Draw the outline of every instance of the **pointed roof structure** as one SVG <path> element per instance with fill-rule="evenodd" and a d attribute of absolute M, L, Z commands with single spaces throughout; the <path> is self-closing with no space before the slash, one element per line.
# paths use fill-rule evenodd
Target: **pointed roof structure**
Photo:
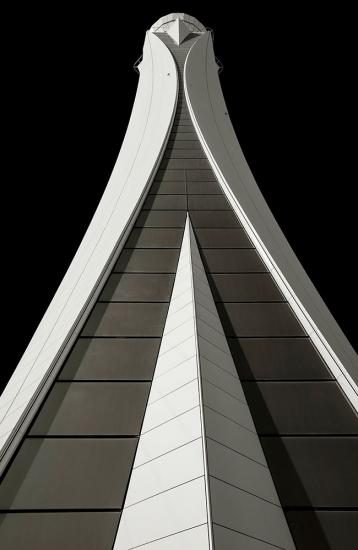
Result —
<path fill-rule="evenodd" d="M 170 25 L 167 29 L 167 34 L 174 40 L 177 45 L 180 45 L 191 32 L 191 31 L 183 20 L 179 18 L 177 18 Z"/>

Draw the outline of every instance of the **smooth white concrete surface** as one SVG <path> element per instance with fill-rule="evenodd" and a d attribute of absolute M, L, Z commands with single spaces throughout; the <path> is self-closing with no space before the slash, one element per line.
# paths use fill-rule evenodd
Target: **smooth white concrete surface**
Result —
<path fill-rule="evenodd" d="M 148 544 L 161 538 L 168 537 L 203 524 L 207 522 L 207 517 L 204 476 L 186 483 L 125 508 L 122 513 L 118 534 L 114 546 L 114 550 L 129 550 L 141 545 Z M 208 544 L 205 549 L 209 549 Z"/>
<path fill-rule="evenodd" d="M 126 500 L 126 507 L 130 506 L 187 482 L 200 477 L 204 475 L 203 460 L 202 438 L 193 441 L 140 466 L 135 466 L 132 473 L 132 477 Z"/>
<path fill-rule="evenodd" d="M 201 428 L 201 413 L 199 405 L 198 406 L 172 419 L 171 421 L 161 425 L 145 434 L 141 434 L 134 463 L 134 467 L 138 466 L 163 455 L 192 442 L 196 439 L 201 438 L 202 433 Z"/>
<path fill-rule="evenodd" d="M 160 39 L 148 31 L 144 45 L 143 59 L 139 66 L 140 78 L 133 108 L 125 138 L 111 176 L 94 216 L 78 250 L 54 297 L 0 399 L 0 443 L 4 466 L 17 442 L 24 432 L 36 407 L 32 405 L 47 382 L 60 367 L 61 361 L 82 325 L 86 314 L 102 287 L 106 274 L 118 255 L 154 176 L 165 148 L 175 112 L 178 89 L 177 71 L 172 55 Z"/>
<path fill-rule="evenodd" d="M 206 32 L 195 42 L 186 59 L 184 71 L 184 86 L 186 99 L 193 123 L 208 159 L 229 201 L 264 262 L 297 316 L 354 407 L 358 410 L 358 360 L 357 355 L 331 314 L 299 262 L 268 207 L 257 185 L 245 159 L 230 120 L 218 77 L 218 67 L 215 60 L 211 32 Z"/>
<path fill-rule="evenodd" d="M 142 429 L 142 433 L 144 434 L 150 430 L 199 405 L 199 401 L 198 382 L 196 377 L 193 381 L 177 389 L 173 392 L 158 400 L 148 404 L 146 411 Z"/>

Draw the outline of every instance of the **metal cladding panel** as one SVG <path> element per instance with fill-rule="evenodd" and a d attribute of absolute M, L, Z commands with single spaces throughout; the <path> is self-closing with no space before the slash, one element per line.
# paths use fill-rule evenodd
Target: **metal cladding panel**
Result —
<path fill-rule="evenodd" d="M 298 548 L 313 548 L 316 550 L 326 550 L 328 542 L 330 550 L 355 550 L 358 538 L 358 511 L 328 511 L 330 510 L 316 511 L 307 510 L 305 511 L 290 511 L 286 514 L 291 529 L 297 542 Z"/>
<path fill-rule="evenodd" d="M 92 438 L 78 439 L 26 438 L 1 484 L 0 499 L 0 510 L 27 511 L 65 510 L 108 509 L 119 510 L 122 506 L 127 484 L 128 471 L 133 461 L 136 445 L 136 439 L 96 439 Z"/>
<path fill-rule="evenodd" d="M 155 273 L 157 270 L 161 273 L 175 273 L 179 255 L 179 250 L 163 248 L 149 249 L 124 249 L 121 254 L 119 259 L 114 268 L 114 272 L 143 273 Z"/>
<path fill-rule="evenodd" d="M 120 512 L 99 512 L 95 514 L 87 512 L 58 512 L 42 514 L 28 512 L 19 514 L 0 514 L 1 550 L 27 550 L 31 549 L 42 550 L 97 550 L 101 548 L 110 548 L 113 540 L 120 516 Z"/>
<path fill-rule="evenodd" d="M 71 383 L 67 382 L 57 382 L 51 392 L 29 432 L 29 436 L 78 436 L 82 435 L 93 436 L 126 436 L 138 435 L 141 425 L 150 386 L 149 382 L 139 383 L 138 381 L 132 382 L 84 382 L 76 381 Z"/>
<path fill-rule="evenodd" d="M 358 462 L 358 437 L 335 436 L 327 437 L 282 437 L 262 437 L 261 442 L 273 475 L 282 504 L 288 508 L 315 508 L 344 509 L 356 509 L 358 489 L 358 475 L 356 466 Z"/>
<path fill-rule="evenodd" d="M 159 211 L 141 212 L 136 222 L 136 227 L 164 227 L 171 228 L 184 227 L 185 221 L 185 211 L 167 211 L 157 210 Z"/>
<path fill-rule="evenodd" d="M 74 346 L 57 379 L 62 380 L 151 380 L 160 343 L 160 338 L 129 338 L 125 339 L 111 338 L 100 339 L 80 338 Z"/>
<path fill-rule="evenodd" d="M 358 422 L 354 411 L 342 393 L 340 388 L 335 381 L 282 381 L 246 382 L 244 386 L 246 396 L 251 407 L 255 412 L 256 429 L 260 435 L 276 434 L 297 435 L 325 435 L 329 434 L 358 435 Z"/>
<path fill-rule="evenodd" d="M 333 379 L 332 375 L 312 344 L 309 338 L 266 338 L 229 338 L 228 341 L 241 379 L 271 380 L 324 380 Z"/>
<path fill-rule="evenodd" d="M 181 238 L 183 233 L 182 229 L 172 228 L 149 228 L 139 229 L 135 228 L 132 231 L 126 244 L 127 248 L 170 248 L 180 248 Z"/>
<path fill-rule="evenodd" d="M 251 303 L 234 303 L 227 302 L 218 304 L 218 309 L 223 321 L 224 327 L 228 336 L 247 337 L 301 337 L 306 335 L 301 325 L 293 315 L 287 303 L 267 303 L 263 302 Z"/>
<path fill-rule="evenodd" d="M 123 274 L 111 274 L 100 295 L 99 301 L 108 302 L 168 302 L 170 298 L 173 281 L 173 274 L 162 274 L 158 273 L 152 274 L 139 274 L 125 273 Z"/>
<path fill-rule="evenodd" d="M 192 211 L 190 214 L 191 222 L 194 228 L 233 228 L 237 227 L 237 221 L 235 216 L 232 211 Z M 232 254 L 232 250 L 228 253 Z"/>

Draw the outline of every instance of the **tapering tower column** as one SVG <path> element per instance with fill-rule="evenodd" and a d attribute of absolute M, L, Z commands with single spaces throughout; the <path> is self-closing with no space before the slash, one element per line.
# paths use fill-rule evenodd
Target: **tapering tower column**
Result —
<path fill-rule="evenodd" d="M 358 483 L 357 356 L 306 274 L 273 217 L 251 173 L 231 125 L 218 77 L 220 67 L 214 55 L 212 32 L 188 14 L 172 13 L 158 20 L 146 34 L 142 58 L 137 67 L 140 79 L 128 130 L 108 185 L 77 253 L 0 400 L 1 483 L 0 488 L 0 547 L 6 550 L 52 549 L 85 550 L 269 550 L 275 548 L 291 550 L 355 550 L 358 522 Z"/>

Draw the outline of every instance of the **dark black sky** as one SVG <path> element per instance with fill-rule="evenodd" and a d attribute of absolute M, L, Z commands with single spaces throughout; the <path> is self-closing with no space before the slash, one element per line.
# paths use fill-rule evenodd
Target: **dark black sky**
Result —
<path fill-rule="evenodd" d="M 252 171 L 268 203 L 297 255 L 336 319 L 352 343 L 356 343 L 355 319 L 356 293 L 356 144 L 354 113 L 357 91 L 354 87 L 354 54 L 353 13 L 326 7 L 316 14 L 309 5 L 290 3 L 290 8 L 252 2 L 249 9 L 238 2 L 236 13 L 222 3 L 202 9 L 198 3 L 188 2 L 159 4 L 149 1 L 145 6 L 134 3 L 122 12 L 86 5 L 79 14 L 62 4 L 52 5 L 52 12 L 32 6 L 16 9 L 6 20 L 9 37 L 6 44 L 3 71 L 6 98 L 3 105 L 9 122 L 5 127 L 6 153 L 3 160 L 3 327 L 3 359 L 0 378 L 5 383 L 21 356 L 74 255 L 108 180 L 122 142 L 129 118 L 138 80 L 132 66 L 141 53 L 145 32 L 157 18 L 172 11 L 185 11 L 215 30 L 215 51 L 224 66 L 221 81 L 232 122 Z"/>

